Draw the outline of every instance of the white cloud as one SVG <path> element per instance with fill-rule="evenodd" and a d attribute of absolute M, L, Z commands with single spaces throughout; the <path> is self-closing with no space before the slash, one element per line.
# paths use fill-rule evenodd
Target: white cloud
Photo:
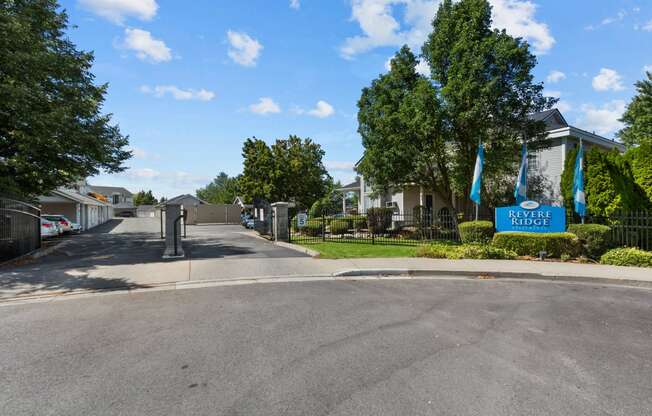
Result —
<path fill-rule="evenodd" d="M 586 104 L 581 107 L 582 116 L 576 121 L 580 127 L 588 131 L 594 131 L 599 134 L 604 135 L 611 134 L 622 128 L 623 124 L 619 121 L 626 108 L 626 104 L 624 100 L 614 100 L 599 107 L 591 104 Z"/>
<path fill-rule="evenodd" d="M 163 41 L 153 38 L 150 32 L 144 30 L 127 28 L 125 31 L 125 37 L 123 45 L 124 48 L 135 51 L 136 55 L 139 59 L 156 63 L 170 61 L 172 57 L 171 49 L 167 47 Z"/>
<path fill-rule="evenodd" d="M 250 111 L 256 114 L 265 115 L 275 113 L 280 113 L 281 109 L 279 105 L 270 97 L 261 97 L 258 103 L 249 106 Z"/>
<path fill-rule="evenodd" d="M 574 109 L 571 103 L 565 100 L 559 100 L 555 106 L 562 114 L 574 111 Z"/>
<path fill-rule="evenodd" d="M 176 100 L 186 101 L 190 100 L 205 101 L 210 101 L 215 98 L 215 93 L 204 89 L 197 90 L 191 89 L 187 89 L 185 90 L 173 85 L 158 85 L 152 88 L 152 87 L 145 85 L 140 88 L 142 93 L 153 95 L 154 97 L 161 98 L 168 94 L 169 94 Z"/>
<path fill-rule="evenodd" d="M 602 68 L 599 74 L 594 77 L 592 83 L 593 88 L 597 91 L 620 91 L 624 89 L 624 87 L 622 84 L 622 78 L 617 71 L 610 69 L 606 68 Z"/>
<path fill-rule="evenodd" d="M 139 168 L 137 169 L 128 169 L 124 175 L 131 179 L 138 180 L 147 179 L 151 179 L 159 177 L 162 174 L 158 171 L 150 168 Z"/>
<path fill-rule="evenodd" d="M 545 80 L 549 83 L 556 83 L 561 81 L 567 78 L 566 74 L 561 71 L 557 70 L 552 70 L 549 74 Z"/>
<path fill-rule="evenodd" d="M 322 100 L 319 100 L 316 105 L 314 109 L 308 111 L 309 115 L 320 118 L 326 118 L 332 116 L 335 112 L 334 107 L 327 102 Z"/>
<path fill-rule="evenodd" d="M 350 171 L 354 169 L 355 165 L 353 162 L 341 161 L 325 161 L 324 164 L 327 170 L 338 171 Z"/>
<path fill-rule="evenodd" d="M 602 20 L 599 24 L 592 24 L 585 27 L 585 30 L 592 31 L 597 29 L 602 26 L 606 26 L 618 22 L 623 21 L 628 14 L 626 10 L 620 10 L 616 15 L 607 17 Z M 633 9 L 634 12 L 637 12 L 636 9 Z"/>
<path fill-rule="evenodd" d="M 148 151 L 142 148 L 135 146 L 130 146 L 129 145 L 128 150 L 132 152 L 132 154 L 133 158 L 137 159 L 148 160 L 156 160 L 160 159 L 160 155 L 159 154 L 151 153 Z"/>
<path fill-rule="evenodd" d="M 643 25 L 642 29 L 645 31 L 652 32 L 652 20 L 649 21 Z"/>
<path fill-rule="evenodd" d="M 560 98 L 561 96 L 561 92 L 557 90 L 544 90 L 543 93 L 543 95 L 547 97 Z"/>
<path fill-rule="evenodd" d="M 424 76 L 429 78 L 431 74 L 431 71 L 428 63 L 424 60 L 419 60 L 416 67 L 416 72 Z M 384 67 L 386 71 L 390 71 L 391 69 L 391 60 L 393 59 L 393 55 L 385 61 Z"/>
<path fill-rule="evenodd" d="M 235 62 L 243 66 L 252 67 L 256 65 L 256 61 L 260 55 L 263 46 L 255 39 L 251 38 L 248 34 L 241 32 L 237 32 L 229 30 L 227 33 L 228 40 L 230 45 L 228 52 L 228 56 Z"/>
<path fill-rule="evenodd" d="M 547 25 L 535 20 L 535 15 L 537 6 L 530 1 L 514 0 L 489 0 L 493 7 L 494 26 L 500 29 L 505 28 L 510 35 L 526 39 L 533 47 L 536 54 L 545 54 L 555 45 L 555 38 L 551 35 Z"/>
<path fill-rule="evenodd" d="M 290 7 L 293 9 L 298 10 L 300 7 L 300 0 L 290 0 Z"/>
<path fill-rule="evenodd" d="M 431 30 L 431 22 L 436 13 L 439 0 L 352 0 L 352 14 L 351 19 L 358 23 L 363 33 L 357 36 L 347 38 L 339 50 L 343 57 L 349 59 L 358 54 L 363 53 L 378 47 L 408 45 L 416 51 L 426 39 Z M 549 31 L 548 26 L 535 20 L 536 6 L 531 1 L 521 0 L 489 0 L 493 7 L 494 26 L 501 29 L 506 29 L 511 35 L 525 38 L 531 43 L 536 53 L 545 53 L 554 45 L 555 41 Z M 395 9 L 399 9 L 403 12 L 399 21 L 395 14 Z"/>
<path fill-rule="evenodd" d="M 78 0 L 80 5 L 84 8 L 116 24 L 123 24 L 126 17 L 134 17 L 143 20 L 150 20 L 157 14 L 158 6 L 156 0 Z"/>
<path fill-rule="evenodd" d="M 652 72 L 652 65 L 645 65 L 643 68 L 643 72 Z"/>

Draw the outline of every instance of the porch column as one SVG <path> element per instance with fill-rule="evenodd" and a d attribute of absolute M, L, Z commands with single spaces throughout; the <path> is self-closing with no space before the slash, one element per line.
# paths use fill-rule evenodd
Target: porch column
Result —
<path fill-rule="evenodd" d="M 423 207 L 425 204 L 425 198 L 424 193 L 423 186 L 420 186 L 419 189 L 419 205 Z"/>
<path fill-rule="evenodd" d="M 342 213 L 345 214 L 346 214 L 346 192 L 343 192 L 342 195 Z"/>

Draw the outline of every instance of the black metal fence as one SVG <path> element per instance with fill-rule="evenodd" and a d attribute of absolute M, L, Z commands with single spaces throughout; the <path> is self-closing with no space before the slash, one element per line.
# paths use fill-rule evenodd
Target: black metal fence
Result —
<path fill-rule="evenodd" d="M 474 219 L 472 214 L 462 214 L 447 210 L 433 212 L 426 210 L 416 211 L 411 214 L 401 213 L 388 208 L 375 208 L 359 214 L 331 214 L 325 213 L 321 215 L 297 214 L 291 217 L 289 238 L 291 242 L 302 243 L 336 242 L 395 245 L 418 245 L 435 241 L 460 241 L 458 223 Z M 610 226 L 613 245 L 623 247 L 635 247 L 645 250 L 652 250 L 652 211 L 617 213 L 609 216 L 590 216 L 586 218 L 586 223 L 604 224 Z M 580 219 L 569 212 L 567 224 L 581 223 Z M 493 221 L 491 217 L 485 213 L 479 219 Z"/>
<path fill-rule="evenodd" d="M 615 213 L 608 216 L 592 216 L 590 215 L 585 218 L 585 223 L 591 223 L 607 225 L 611 228 L 611 237 L 613 245 L 624 247 L 636 247 L 645 250 L 652 250 L 652 212 L 648 211 L 636 211 L 632 212 Z M 582 221 L 570 211 L 569 216 L 569 223 L 579 223 Z"/>
<path fill-rule="evenodd" d="M 40 210 L 33 206 L 23 202 L 11 199 L 0 197 L 0 262 L 6 261 L 28 253 L 37 249 L 41 246 L 40 223 Z"/>
<path fill-rule="evenodd" d="M 318 215 L 299 214 L 291 218 L 290 225 L 290 241 L 297 243 L 316 243 L 330 241 L 339 242 L 396 245 L 417 245 L 432 241 L 459 241 L 459 236 L 457 216 L 448 211 L 433 213 L 425 210 L 408 214 L 396 212 L 390 209 L 382 208 L 373 208 L 365 212 L 352 215 L 335 214 L 331 215 L 326 214 Z"/>

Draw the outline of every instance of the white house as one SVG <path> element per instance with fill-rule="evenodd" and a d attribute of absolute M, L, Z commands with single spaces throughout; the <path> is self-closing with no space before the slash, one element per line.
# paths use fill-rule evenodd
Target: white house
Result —
<path fill-rule="evenodd" d="M 113 217 L 113 209 L 111 205 L 107 203 L 83 194 L 74 189 L 63 188 L 59 188 L 46 195 L 38 197 L 42 214 L 64 215 L 70 220 L 81 225 L 82 230 L 87 230 L 106 222 Z"/>
<path fill-rule="evenodd" d="M 133 203 L 133 194 L 128 190 L 122 187 L 104 186 L 95 186 L 86 184 L 80 185 L 80 192 L 84 194 L 93 193 L 104 196 L 108 202 L 112 205 L 115 216 L 124 216 L 126 212 L 127 214 L 136 217 L 136 208 Z"/>
<path fill-rule="evenodd" d="M 579 144 L 581 138 L 586 150 L 595 146 L 608 151 L 615 148 L 622 152 L 625 150 L 624 146 L 617 142 L 569 125 L 557 109 L 552 109 L 531 115 L 533 119 L 543 121 L 546 125 L 546 131 L 551 142 L 551 146 L 547 149 L 536 153 L 530 163 L 530 169 L 542 173 L 549 183 L 549 190 L 542 198 L 541 202 L 558 206 L 562 204 L 561 189 L 561 177 L 568 152 Z M 339 189 L 343 193 L 355 192 L 359 193 L 358 211 L 363 212 L 372 207 L 393 207 L 401 213 L 411 213 L 415 207 L 422 206 L 430 209 L 436 213 L 451 209 L 447 202 L 442 200 L 433 192 L 420 186 L 412 184 L 407 184 L 384 195 L 373 195 L 373 189 L 363 176 L 359 176 L 355 182 L 346 185 Z"/>

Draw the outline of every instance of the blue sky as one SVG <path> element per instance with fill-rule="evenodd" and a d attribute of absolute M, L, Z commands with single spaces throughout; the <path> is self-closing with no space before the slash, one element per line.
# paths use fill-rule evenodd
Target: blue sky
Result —
<path fill-rule="evenodd" d="M 438 0 L 241 0 L 237 2 L 214 0 L 61 0 L 74 26 L 68 34 L 80 49 L 95 51 L 96 60 L 93 70 L 99 82 L 110 84 L 105 110 L 114 114 L 114 119 L 129 136 L 135 157 L 127 163 L 130 169 L 124 173 L 90 178 L 91 184 L 124 186 L 131 190 L 152 189 L 158 197 L 193 192 L 223 170 L 232 176 L 241 172 L 241 145 L 246 138 L 254 136 L 270 141 L 293 134 L 311 138 L 323 146 L 327 168 L 335 178 L 347 182 L 355 177 L 352 167 L 363 151 L 357 131 L 356 104 L 361 89 L 386 69 L 388 59 L 404 42 L 418 50 L 429 30 L 429 22 L 435 12 Z M 535 72 L 537 79 L 545 83 L 548 94 L 560 97 L 561 110 L 571 124 L 611 138 L 620 126 L 617 120 L 634 93 L 633 83 L 643 77 L 643 68 L 652 65 L 652 3 L 642 0 L 493 0 L 495 25 L 529 41 L 540 60 Z"/>

